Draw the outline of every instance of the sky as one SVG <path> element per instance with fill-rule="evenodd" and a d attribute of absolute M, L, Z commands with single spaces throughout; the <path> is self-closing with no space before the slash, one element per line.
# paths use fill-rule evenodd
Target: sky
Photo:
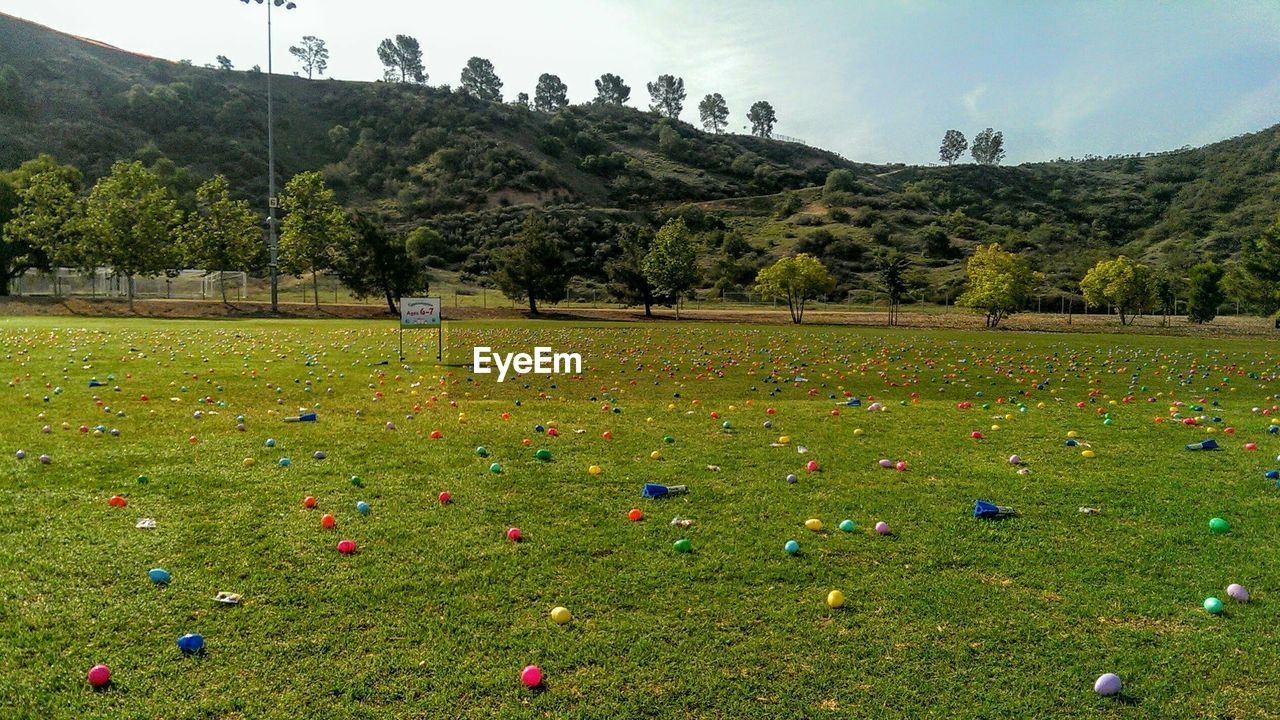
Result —
<path fill-rule="evenodd" d="M 491 59 L 509 97 L 534 90 L 539 73 L 555 73 L 567 84 L 573 104 L 594 98 L 593 80 L 606 71 L 621 75 L 632 88 L 630 105 L 648 107 L 647 82 L 666 72 L 683 78 L 688 96 L 681 119 L 698 125 L 697 103 L 706 94 L 719 91 L 729 104 L 731 131 L 744 131 L 746 111 L 755 100 L 769 100 L 778 115 L 775 131 L 865 162 L 937 163 L 938 146 L 947 128 L 959 129 L 970 138 L 987 126 L 1003 131 L 1009 163 L 1164 150 L 1205 144 L 1280 123 L 1280 3 L 1273 0 L 1134 2 L 903 0 L 854 1 L 565 0 L 440 2 L 397 0 L 298 0 L 295 11 L 273 11 L 276 72 L 294 73 L 298 65 L 286 49 L 306 34 L 321 37 L 331 50 L 329 76 L 350 80 L 375 80 L 383 75 L 375 48 L 382 39 L 402 32 L 420 40 L 430 85 L 458 85 L 460 70 L 471 55 Z M 0 0 L 0 11 L 148 55 L 205 64 L 224 54 L 240 68 L 266 64 L 266 7 L 237 0 Z"/>

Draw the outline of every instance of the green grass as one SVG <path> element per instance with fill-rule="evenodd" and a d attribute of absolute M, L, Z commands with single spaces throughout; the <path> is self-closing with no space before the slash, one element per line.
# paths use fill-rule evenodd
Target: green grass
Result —
<path fill-rule="evenodd" d="M 0 716 L 7 718 L 809 717 L 944 718 L 1251 718 L 1272 716 L 1280 703 L 1276 613 L 1280 494 L 1264 477 L 1280 447 L 1252 406 L 1273 406 L 1279 355 L 1273 343 L 1085 335 L 1069 336 L 702 325 L 459 322 L 448 327 L 449 359 L 463 363 L 476 343 L 512 350 L 541 345 L 584 353 L 582 378 L 534 376 L 502 384 L 458 366 L 435 367 L 431 333 L 409 334 L 410 360 L 398 367 L 393 322 L 205 322 L 0 318 L 0 356 L 10 385 L 0 389 Z M 1217 434 L 1223 453 L 1184 452 L 1207 431 L 1153 422 L 1175 400 L 1200 401 L 1238 433 Z M 1200 605 L 1236 581 L 1255 597 L 1213 618 Z M 1020 518 L 984 523 L 968 516 L 975 497 L 1017 507 Z M 689 495 L 657 502 L 638 498 L 642 482 L 689 484 Z M 1110 670 L 1127 683 L 1120 700 L 1093 695 L 1093 678 Z M 113 667 L 112 686 L 95 693 L 83 676 L 98 661 Z M 207 652 L 186 658 L 174 643 L 185 631 L 204 634 Z M 516 678 L 527 663 L 542 666 L 546 686 L 530 692 Z M 1073 429 L 1099 453 L 1092 461 L 1062 443 Z M 316 425 L 280 422 L 302 406 L 319 412 Z M 1206 526 L 1213 515 L 1231 520 L 1233 533 L 1213 537 Z M 145 573 L 158 566 L 174 574 L 169 587 L 152 586 Z M 120 438 L 79 433 L 79 425 L 119 427 Z M 244 594 L 240 608 L 212 602 L 221 589 Z M 878 458 L 907 460 L 907 473 L 878 469 Z M 559 604 L 575 613 L 563 628 L 547 616 Z M 823 604 L 833 587 L 849 596 L 840 611 Z M 831 415 L 846 390 L 865 402 Z M 1019 476 L 1006 460 L 1018 452 L 1033 472 Z M 353 557 L 334 550 L 340 537 L 360 544 Z M 674 515 L 695 520 L 686 532 L 668 525 Z M 688 556 L 671 549 L 682 535 L 694 543 Z M 320 528 L 321 512 L 337 515 L 337 530 Z M 827 523 L 821 534 L 803 528 L 810 516 Z M 139 517 L 156 518 L 157 530 L 134 529 Z M 524 543 L 506 541 L 508 526 L 524 530 Z M 878 519 L 892 524 L 888 538 L 870 530 Z M 107 506 L 115 493 L 129 496 L 127 509 Z M 788 538 L 801 542 L 799 557 L 782 552 Z M 632 506 L 648 513 L 641 524 L 625 519 Z M 858 523 L 854 534 L 834 529 L 846 517 Z M 551 449 L 552 463 L 534 460 L 536 447 Z M 555 422 L 559 438 L 533 431 Z M 889 410 L 866 411 L 871 395 Z"/>

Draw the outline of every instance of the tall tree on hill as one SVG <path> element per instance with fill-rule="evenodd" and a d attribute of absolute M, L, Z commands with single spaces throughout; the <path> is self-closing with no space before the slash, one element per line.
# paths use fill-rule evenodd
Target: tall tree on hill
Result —
<path fill-rule="evenodd" d="M 695 239 L 681 216 L 666 223 L 657 233 L 642 263 L 643 273 L 656 294 L 670 297 L 675 306 L 678 319 L 680 298 L 692 289 L 699 279 Z"/>
<path fill-rule="evenodd" d="M 529 95 L 527 92 L 518 92 L 517 96 L 514 104 L 527 108 L 531 108 L 531 103 Z"/>
<path fill-rule="evenodd" d="M 705 130 L 712 133 L 719 134 L 727 124 L 729 112 L 726 101 L 720 93 L 707 94 L 699 105 L 700 118 Z"/>
<path fill-rule="evenodd" d="M 594 82 L 597 92 L 596 102 L 601 104 L 622 105 L 629 100 L 631 89 L 620 76 L 610 73 L 606 73 Z"/>
<path fill-rule="evenodd" d="M 227 303 L 225 270 L 252 270 L 258 268 L 263 249 L 261 220 L 246 201 L 231 199 L 229 183 L 224 176 L 217 175 L 204 182 L 196 191 L 196 210 L 190 213 L 182 230 L 183 247 L 188 263 L 204 270 L 207 276 L 217 270 L 223 303 Z"/>
<path fill-rule="evenodd" d="M 333 191 L 327 187 L 320 172 L 312 171 L 296 175 L 286 183 L 280 202 L 281 208 L 286 214 L 282 222 L 279 242 L 280 262 L 283 269 L 299 277 L 309 271 L 313 281 L 314 304 L 318 309 L 318 271 L 332 269 L 338 248 L 345 243 L 351 231 L 344 212 L 335 200 Z"/>
<path fill-rule="evenodd" d="M 10 294 L 9 282 L 31 269 L 47 270 L 64 265 L 77 265 L 82 211 L 79 195 L 82 176 L 76 168 L 59 164 L 46 154 L 26 162 L 15 171 L 0 174 L 0 297 Z"/>
<path fill-rule="evenodd" d="M 940 160 L 944 162 L 948 165 L 952 165 L 963 156 L 964 152 L 968 149 L 968 142 L 963 133 L 954 129 L 949 129 L 945 133 L 939 153 Z"/>
<path fill-rule="evenodd" d="M 113 165 L 111 173 L 97 182 L 86 199 L 83 227 L 87 242 L 95 247 L 101 258 L 115 274 L 126 278 L 129 308 L 132 312 L 135 291 L 134 280 L 136 276 L 154 277 L 169 269 L 180 266 L 172 237 L 181 220 L 180 212 L 170 190 L 162 184 L 158 177 L 135 160 L 130 163 L 118 162 Z"/>
<path fill-rule="evenodd" d="M 566 259 L 563 241 L 548 231 L 542 213 L 534 211 L 527 215 L 514 244 L 498 254 L 494 259 L 497 270 L 497 281 L 502 292 L 513 300 L 526 299 L 531 315 L 538 315 L 538 300 L 557 302 L 566 297 L 569 275 L 566 269 Z"/>
<path fill-rule="evenodd" d="M 751 124 L 751 133 L 756 136 L 764 138 L 772 138 L 773 130 L 777 118 L 774 109 L 769 102 L 761 100 L 753 104 L 746 116 Z"/>
<path fill-rule="evenodd" d="M 1221 286 L 1224 270 L 1214 262 L 1208 261 L 1193 266 L 1190 271 L 1188 284 L 1189 294 L 1187 306 L 1187 320 L 1199 324 L 1211 321 L 1216 317 L 1219 307 L 1225 299 Z"/>
<path fill-rule="evenodd" d="M 651 97 L 650 110 L 668 118 L 677 119 L 682 111 L 686 95 L 683 79 L 669 74 L 662 74 L 656 81 L 647 83 L 647 89 Z"/>
<path fill-rule="evenodd" d="M 234 69 L 234 66 L 231 60 L 225 55 L 217 55 L 215 59 L 217 63 L 218 69 L 225 71 L 230 71 Z"/>
<path fill-rule="evenodd" d="M 539 76 L 534 97 L 534 109 L 544 112 L 554 112 L 568 105 L 567 92 L 567 87 L 557 75 L 546 73 Z"/>
<path fill-rule="evenodd" d="M 1005 153 L 1003 146 L 1003 134 L 989 127 L 974 136 L 971 149 L 972 156 L 977 163 L 983 165 L 998 165 L 1003 160 Z"/>
<path fill-rule="evenodd" d="M 618 255 L 605 264 L 605 269 L 609 282 L 609 293 L 625 304 L 643 304 L 646 317 L 652 317 L 652 305 L 660 299 L 655 297 L 653 288 L 645 274 L 643 266 L 644 260 L 650 249 L 654 238 L 654 232 L 649 227 L 635 224 L 624 224 L 618 228 Z"/>
<path fill-rule="evenodd" d="M 288 51 L 299 60 L 303 70 L 307 75 L 308 79 L 312 79 L 315 74 L 324 76 L 330 56 L 325 41 L 315 36 L 308 35 L 303 37 L 299 46 L 291 46 Z M 381 47 L 379 54 L 381 58 Z"/>
<path fill-rule="evenodd" d="M 487 59 L 473 56 L 468 60 L 461 73 L 461 86 L 462 90 L 482 100 L 494 102 L 502 102 L 501 90 L 503 83 L 496 74 L 492 62 Z"/>
<path fill-rule="evenodd" d="M 428 281 L 419 264 L 410 261 L 405 237 L 388 231 L 381 223 L 360 212 L 352 214 L 349 223 L 352 230 L 336 249 L 333 268 L 341 281 L 357 299 L 381 295 L 385 298 L 390 314 L 398 313 L 397 304 L 401 297 L 428 290 Z"/>
<path fill-rule="evenodd" d="M 419 42 L 412 36 L 397 34 L 394 39 L 389 38 L 382 40 L 377 49 L 378 57 L 385 67 L 384 79 L 390 82 L 399 82 L 425 84 L 428 78 L 423 62 L 423 55 Z"/>

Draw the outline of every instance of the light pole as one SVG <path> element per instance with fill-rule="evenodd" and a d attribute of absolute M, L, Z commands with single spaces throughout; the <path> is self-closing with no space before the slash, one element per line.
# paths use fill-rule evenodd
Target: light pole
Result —
<path fill-rule="evenodd" d="M 267 72 L 267 120 L 268 152 L 268 221 L 269 243 L 269 268 L 271 275 L 271 307 L 273 313 L 278 311 L 278 249 L 276 219 L 277 200 L 275 185 L 273 126 L 272 79 L 273 70 L 271 9 L 273 5 L 290 11 L 297 7 L 295 2 L 283 0 L 270 0 L 267 4 L 268 65 Z M 264 4 L 264 0 L 253 0 L 258 4 Z M 240 0 L 245 4 L 249 4 L 252 0 Z"/>

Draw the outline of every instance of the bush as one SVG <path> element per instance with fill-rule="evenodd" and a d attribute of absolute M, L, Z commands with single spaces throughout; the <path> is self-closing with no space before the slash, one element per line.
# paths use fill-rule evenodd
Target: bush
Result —
<path fill-rule="evenodd" d="M 852 171 L 844 169 L 837 169 L 828 173 L 824 186 L 823 193 L 824 199 L 833 193 L 840 192 L 852 193 L 856 191 L 858 187 L 858 183 L 856 177 Z"/>
<path fill-rule="evenodd" d="M 833 222 L 844 224 L 849 222 L 851 216 L 848 211 L 841 207 L 830 208 L 828 215 Z"/>

